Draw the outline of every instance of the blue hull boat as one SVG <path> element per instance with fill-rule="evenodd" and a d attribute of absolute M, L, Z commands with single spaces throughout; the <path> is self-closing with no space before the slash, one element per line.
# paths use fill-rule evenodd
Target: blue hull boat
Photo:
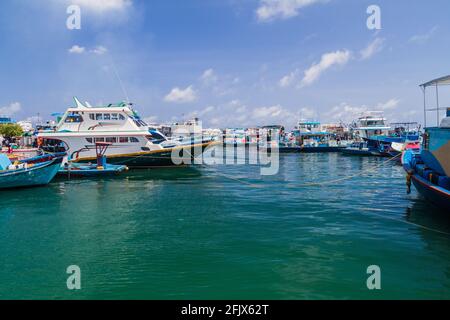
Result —
<path fill-rule="evenodd" d="M 108 164 L 105 154 L 108 148 L 108 147 L 112 145 L 111 143 L 101 142 L 96 142 L 97 164 L 87 164 L 70 162 L 65 164 L 64 166 L 59 169 L 58 175 L 63 176 L 80 178 L 84 178 L 105 176 L 109 176 L 118 174 L 129 169 L 124 165 L 120 165 Z"/>
<path fill-rule="evenodd" d="M 58 175 L 61 176 L 73 177 L 82 178 L 106 176 L 111 176 L 119 174 L 124 171 L 128 170 L 128 167 L 123 165 L 114 165 L 108 164 L 103 167 L 99 167 L 96 165 L 86 165 L 73 163 L 68 166 L 63 167 L 58 171 Z"/>
<path fill-rule="evenodd" d="M 7 189 L 45 185 L 51 182 L 57 173 L 61 165 L 63 158 L 59 155 L 46 155 L 24 160 L 18 161 L 16 163 L 12 164 L 9 159 L 5 154 L 0 154 L 0 189 Z"/>
<path fill-rule="evenodd" d="M 310 146 L 306 146 L 301 148 L 300 152 L 305 153 L 326 153 L 339 152 L 345 149 L 347 147 L 335 146 L 315 146 L 317 147 Z"/>
<path fill-rule="evenodd" d="M 410 191 L 411 182 L 422 196 L 441 208 L 450 211 L 450 177 L 443 175 L 441 175 L 426 165 L 421 156 L 421 152 L 410 150 L 408 150 L 403 153 L 402 160 L 402 164 L 407 174 L 408 194 Z"/>
<path fill-rule="evenodd" d="M 422 148 L 418 150 L 408 150 L 403 153 L 402 158 L 402 164 L 407 174 L 407 178 L 408 194 L 410 190 L 412 183 L 419 193 L 424 197 L 448 213 L 450 212 L 450 107 L 446 111 L 446 116 L 439 124 L 440 116 L 439 111 L 443 109 L 437 106 L 437 108 L 427 109 L 426 94 L 426 88 L 431 87 L 436 88 L 436 94 L 438 94 L 437 86 L 446 86 L 450 84 L 450 76 L 437 79 L 421 85 L 424 96 L 424 114 L 426 115 L 428 111 L 437 111 L 437 122 L 435 127 L 427 127 L 425 117 L 425 131 Z M 439 101 L 439 95 L 436 100 Z"/>

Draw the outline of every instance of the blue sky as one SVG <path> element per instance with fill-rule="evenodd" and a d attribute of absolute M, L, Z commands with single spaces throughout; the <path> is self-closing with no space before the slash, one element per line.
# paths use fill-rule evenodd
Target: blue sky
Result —
<path fill-rule="evenodd" d="M 217 127 L 277 124 L 294 125 L 298 118 L 313 118 L 326 122 L 349 121 L 365 110 L 382 110 L 391 121 L 422 121 L 422 96 L 418 84 L 449 73 L 450 31 L 450 3 L 446 0 L 419 1 L 397 0 L 208 0 L 38 0 L 2 0 L 0 6 L 0 36 L 2 41 L 0 53 L 0 114 L 9 114 L 19 121 L 39 114 L 48 119 L 53 112 L 62 112 L 71 105 L 73 95 L 92 104 L 103 104 L 125 100 L 127 95 L 141 115 L 151 121 L 163 123 L 199 115 L 205 126 Z M 72 3 L 81 7 L 81 30 L 69 30 L 66 26 L 67 8 Z M 369 30 L 366 25 L 368 5 L 377 4 L 381 10 L 382 30 Z"/>

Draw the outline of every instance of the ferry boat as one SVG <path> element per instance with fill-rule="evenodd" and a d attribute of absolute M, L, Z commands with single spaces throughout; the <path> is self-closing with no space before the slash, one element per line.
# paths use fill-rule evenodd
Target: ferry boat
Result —
<path fill-rule="evenodd" d="M 412 183 L 419 193 L 431 202 L 443 209 L 448 213 L 450 212 L 450 108 L 446 108 L 446 113 L 445 118 L 440 121 L 440 110 L 444 109 L 439 106 L 439 93 L 438 88 L 441 86 L 446 86 L 450 85 L 450 76 L 446 76 L 426 83 L 421 85 L 423 91 L 424 97 L 425 133 L 422 149 L 410 149 L 404 152 L 402 156 L 402 163 L 407 175 L 408 194 Z M 426 91 L 428 87 L 436 88 L 437 107 L 431 109 L 427 106 Z M 427 127 L 427 114 L 430 110 L 436 112 L 436 127 Z"/>
<path fill-rule="evenodd" d="M 67 110 L 54 130 L 48 131 L 42 131 L 38 133 L 38 144 L 40 148 L 48 152 L 67 152 L 71 161 L 84 163 L 97 161 L 96 143 L 110 143 L 111 145 L 105 154 L 110 164 L 125 165 L 131 168 L 140 168 L 166 166 L 174 166 L 175 164 L 172 159 L 172 152 L 179 154 L 187 162 L 191 161 L 201 152 L 212 143 L 209 139 L 203 139 L 194 143 L 190 140 L 183 142 L 170 140 L 155 128 L 149 126 L 141 119 L 131 103 L 124 102 L 117 104 L 111 104 L 107 106 L 94 107 L 87 103 L 83 104 L 75 97 L 76 106 Z"/>

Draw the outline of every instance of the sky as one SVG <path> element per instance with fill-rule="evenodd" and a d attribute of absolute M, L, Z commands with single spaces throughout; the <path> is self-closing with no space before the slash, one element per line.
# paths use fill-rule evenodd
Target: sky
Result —
<path fill-rule="evenodd" d="M 0 115 L 9 115 L 18 120 L 51 119 L 51 113 L 63 112 L 73 104 L 73 97 L 99 105 L 129 100 L 147 122 L 166 123 L 200 117 L 205 127 L 243 127 L 276 124 L 292 127 L 301 118 L 320 121 L 324 123 L 339 122 L 349 123 L 366 110 L 381 110 L 390 122 L 423 121 L 423 96 L 418 84 L 449 74 L 450 30 L 450 2 L 446 0 L 216 0 L 2 0 L 0 4 Z M 380 29 L 369 29 L 366 23 L 371 14 L 366 11 L 372 4 L 380 8 Z M 73 4 L 80 8 L 80 29 L 71 29 L 66 26 L 72 15 L 66 10 Z M 445 104 L 450 95 L 442 92 L 441 103 Z M 430 105 L 436 98 L 429 94 Z"/>

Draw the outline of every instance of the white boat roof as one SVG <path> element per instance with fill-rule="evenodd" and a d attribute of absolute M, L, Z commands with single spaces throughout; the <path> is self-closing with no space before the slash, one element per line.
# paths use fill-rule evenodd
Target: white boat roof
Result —
<path fill-rule="evenodd" d="M 420 87 L 425 88 L 431 86 L 433 86 L 450 85 L 450 75 L 446 75 L 448 76 L 441 77 L 430 81 L 420 85 Z"/>

